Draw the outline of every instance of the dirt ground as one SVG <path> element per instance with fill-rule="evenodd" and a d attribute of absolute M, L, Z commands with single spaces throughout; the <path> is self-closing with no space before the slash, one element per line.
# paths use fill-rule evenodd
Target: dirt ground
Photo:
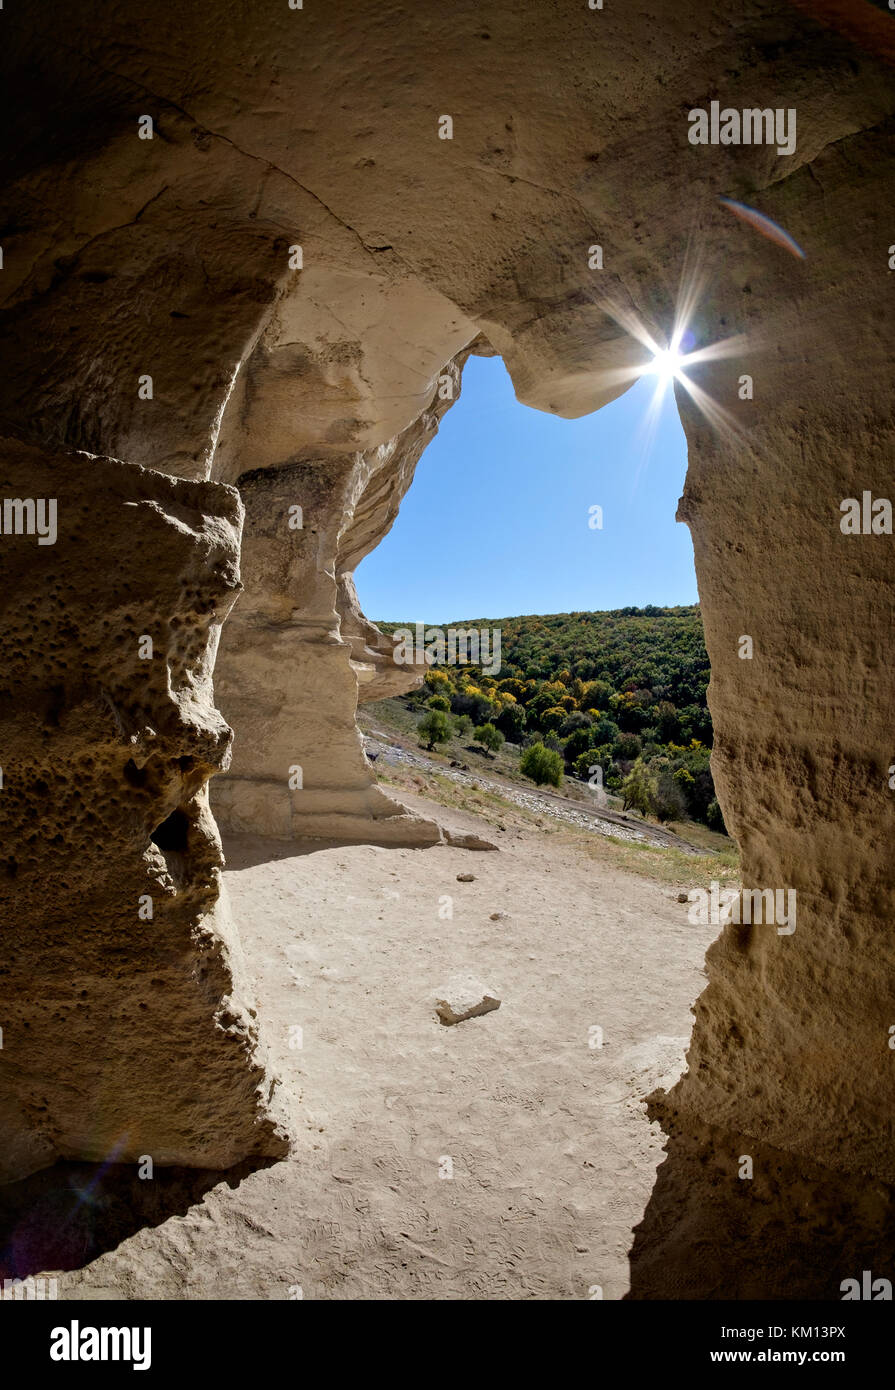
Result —
<path fill-rule="evenodd" d="M 702 961 L 714 929 L 691 926 L 673 883 L 653 881 L 586 853 L 575 836 L 549 835 L 508 811 L 497 852 L 276 844 L 245 837 L 227 843 L 227 885 L 257 987 L 259 1012 L 299 1135 L 292 1158 L 215 1185 L 177 1214 L 138 1230 L 84 1268 L 60 1275 L 60 1298 L 574 1299 L 622 1297 L 628 1288 L 627 1254 L 661 1160 L 661 1135 L 645 1118 L 640 1097 L 679 1074 L 691 1025 L 690 1006 L 703 985 Z M 433 1005 L 446 981 L 457 972 L 472 974 L 500 996 L 500 1009 L 451 1027 L 440 1024 Z M 416 798 L 404 798 L 451 826 L 496 836 L 492 825 Z"/>

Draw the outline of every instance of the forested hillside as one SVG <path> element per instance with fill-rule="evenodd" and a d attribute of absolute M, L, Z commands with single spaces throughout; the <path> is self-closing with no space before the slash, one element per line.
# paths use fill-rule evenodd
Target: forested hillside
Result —
<path fill-rule="evenodd" d="M 414 702 L 430 706 L 424 732 L 435 744 L 449 727 L 448 720 L 468 721 L 468 732 L 485 730 L 483 741 L 487 747 L 491 725 L 506 740 L 523 748 L 521 770 L 538 781 L 560 782 L 563 774 L 580 777 L 621 793 L 627 804 L 666 821 L 688 816 L 723 829 L 709 767 L 712 727 L 705 696 L 710 674 L 699 610 L 697 606 L 665 609 L 650 606 L 612 611 L 457 621 L 455 629 L 501 630 L 501 669 L 492 676 L 473 665 L 432 665 Z M 385 633 L 413 624 L 379 623 Z M 535 742 L 547 749 L 527 753 Z"/>

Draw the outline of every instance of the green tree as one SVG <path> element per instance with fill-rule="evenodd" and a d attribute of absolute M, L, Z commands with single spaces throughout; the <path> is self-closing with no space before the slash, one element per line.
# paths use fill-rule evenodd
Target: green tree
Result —
<path fill-rule="evenodd" d="M 427 701 L 427 705 L 429 709 L 442 711 L 446 713 L 450 711 L 450 701 L 443 695 L 438 694 L 430 697 Z"/>
<path fill-rule="evenodd" d="M 579 755 L 575 762 L 575 774 L 584 780 L 589 780 L 592 767 L 601 766 L 605 772 L 604 758 L 598 748 L 591 748 Z"/>
<path fill-rule="evenodd" d="M 618 725 L 612 720 L 607 717 L 603 717 L 593 726 L 592 731 L 594 738 L 597 743 L 612 743 L 618 738 L 620 730 Z"/>
<path fill-rule="evenodd" d="M 686 814 L 686 799 L 684 787 L 679 779 L 679 773 L 672 773 L 670 767 L 663 767 L 660 772 L 653 789 L 653 810 L 660 822 L 677 821 L 683 819 Z"/>
<path fill-rule="evenodd" d="M 645 817 L 653 808 L 653 790 L 647 769 L 642 759 L 638 758 L 631 770 L 621 783 L 624 809 L 638 809 Z"/>
<path fill-rule="evenodd" d="M 454 718 L 454 726 L 456 734 L 458 738 L 468 738 L 473 730 L 473 720 L 466 714 L 462 714 Z"/>
<path fill-rule="evenodd" d="M 425 745 L 429 752 L 433 750 L 436 743 L 445 743 L 451 737 L 447 716 L 442 710 L 430 710 L 419 723 L 417 731 L 420 739 L 420 746 Z"/>
<path fill-rule="evenodd" d="M 658 703 L 655 713 L 655 723 L 659 741 L 666 744 L 675 741 L 680 735 L 680 721 L 677 709 L 669 700 L 663 700 Z"/>
<path fill-rule="evenodd" d="M 556 751 L 546 748 L 541 742 L 535 742 L 522 753 L 519 766 L 522 774 L 539 785 L 551 784 L 558 787 L 562 784 L 563 774 L 563 760 Z"/>
<path fill-rule="evenodd" d="M 632 761 L 638 758 L 642 749 L 641 740 L 636 734 L 628 733 L 623 733 L 618 736 L 612 747 L 613 758 L 625 761 Z"/>
<path fill-rule="evenodd" d="M 504 743 L 504 736 L 491 722 L 487 722 L 474 729 L 474 739 L 491 752 L 496 752 Z"/>
<path fill-rule="evenodd" d="M 430 696 L 449 697 L 453 715 L 468 715 L 475 727 L 491 721 L 511 743 L 526 746 L 532 733 L 542 732 L 544 746 L 563 753 L 570 769 L 590 748 L 617 744 L 620 731 L 641 738 L 641 755 L 653 783 L 667 764 L 691 818 L 709 823 L 709 808 L 716 798 L 709 760 L 713 731 L 705 697 L 710 674 L 699 606 L 666 607 L 649 605 L 606 612 L 587 611 L 508 618 L 502 624 L 502 669 L 496 681 L 479 668 L 460 672 L 430 667 L 422 689 L 403 698 L 403 705 L 421 715 Z M 618 788 L 632 763 L 633 744 L 616 750 L 617 763 L 603 762 L 606 787 Z M 597 721 L 586 742 L 574 738 L 585 716 Z M 519 704 L 502 707 L 499 693 L 511 693 Z M 401 624 L 381 623 L 381 630 L 390 634 Z M 692 779 L 673 777 L 683 767 Z"/>
<path fill-rule="evenodd" d="M 430 667 L 426 672 L 424 678 L 425 687 L 432 693 L 449 694 L 452 688 L 452 682 L 450 674 L 443 669 Z"/>
<path fill-rule="evenodd" d="M 560 726 L 558 731 L 561 737 L 568 737 L 580 729 L 589 729 L 594 721 L 587 715 L 579 711 L 572 711 L 566 718 Z"/>
<path fill-rule="evenodd" d="M 579 728 L 570 735 L 564 744 L 563 753 L 566 764 L 573 764 L 580 754 L 593 746 L 594 742 L 592 728 Z"/>
<path fill-rule="evenodd" d="M 584 694 L 582 708 L 594 707 L 603 710 L 607 708 L 609 700 L 614 692 L 614 686 L 603 680 L 595 680 L 588 683 Z"/>
<path fill-rule="evenodd" d="M 457 715 L 468 714 L 475 723 L 480 723 L 490 719 L 494 712 L 494 707 L 491 701 L 483 694 L 471 694 L 459 692 L 453 695 L 451 702 L 452 711 Z"/>
<path fill-rule="evenodd" d="M 507 740 L 514 743 L 519 743 L 526 723 L 525 709 L 520 704 L 510 704 L 503 708 L 495 721 L 496 726 L 504 735 Z"/>

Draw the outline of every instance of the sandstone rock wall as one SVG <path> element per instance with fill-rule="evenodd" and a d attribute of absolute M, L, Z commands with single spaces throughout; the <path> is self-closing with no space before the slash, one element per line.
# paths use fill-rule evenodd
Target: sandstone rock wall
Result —
<path fill-rule="evenodd" d="M 8 883 L 24 950 L 9 970 L 3 1070 L 11 1174 L 67 1154 L 106 1153 L 124 1116 L 129 1144 L 193 1163 L 277 1147 L 257 1096 L 260 1074 L 248 1023 L 223 1001 L 239 991 L 215 925 L 216 853 L 202 790 L 228 742 L 209 690 L 216 631 L 235 592 L 235 498 L 219 484 L 237 484 L 246 509 L 245 590 L 222 636 L 218 701 L 237 734 L 232 777 L 212 796 L 228 824 L 276 833 L 418 834 L 372 785 L 352 721 L 358 690 L 394 689 L 395 673 L 353 599 L 351 568 L 389 525 L 432 421 L 439 378 L 481 334 L 504 357 L 521 400 L 572 417 L 619 395 L 646 354 L 630 328 L 638 321 L 664 342 L 685 300 L 699 346 L 740 334 L 731 356 L 694 367 L 693 379 L 736 419 L 735 435 L 679 397 L 691 455 L 682 514 L 692 529 L 710 658 L 719 798 L 743 850 L 746 885 L 798 889 L 797 932 L 727 928 L 712 951 L 686 1077 L 663 1106 L 695 1134 L 739 1132 L 822 1164 L 892 1180 L 891 792 L 890 539 L 840 535 L 837 504 L 865 488 L 885 496 L 891 474 L 891 235 L 893 58 L 879 9 L 752 0 L 729 13 L 712 4 L 507 5 L 286 7 L 226 3 L 166 10 L 100 2 L 4 14 L 6 158 L 0 426 L 9 438 L 4 497 L 58 484 L 67 526 L 86 507 L 101 529 L 62 533 L 53 587 L 28 588 L 20 552 L 3 536 L 12 650 L 57 645 L 5 663 L 3 813 L 19 880 Z M 798 147 L 690 145 L 687 114 L 711 103 L 797 111 Z M 781 221 L 807 253 L 802 262 L 732 217 L 718 195 L 746 201 Z M 171 680 L 149 689 L 131 650 L 136 627 L 165 629 L 182 634 L 162 644 Z M 145 1002 L 159 1063 L 185 1050 L 158 1090 L 130 1089 Z M 102 1008 L 112 1019 L 101 1077 L 70 1018 Z M 131 904 L 153 874 L 166 901 L 155 933 L 134 925 Z M 84 769 L 71 793 L 46 795 L 73 761 Z M 293 763 L 305 772 L 300 808 L 287 787 Z M 32 976 L 31 1004 L 12 1003 L 23 970 Z M 283 529 L 291 504 L 303 506 L 303 530 Z M 752 374 L 755 399 L 740 403 L 736 383 Z M 755 639 L 751 663 L 737 656 L 740 634 Z M 43 1019 L 40 1057 L 24 1038 Z"/>
<path fill-rule="evenodd" d="M 441 837 L 437 826 L 410 813 L 378 788 L 355 725 L 357 701 L 410 690 L 421 682 L 422 670 L 395 665 L 392 645 L 360 612 L 352 577 L 353 569 L 391 527 L 419 458 L 445 410 L 459 397 L 461 359 L 447 363 L 429 388 L 430 404 L 400 436 L 365 452 L 336 455 L 314 444 L 299 451 L 299 461 L 241 474 L 237 485 L 248 509 L 243 544 L 243 572 L 246 591 L 234 613 L 217 670 L 217 687 L 222 706 L 241 732 L 231 772 L 213 787 L 213 808 L 224 828 L 286 839 L 305 836 L 407 844 L 436 843 Z M 246 408 L 245 449 L 250 449 L 257 402 Z M 408 608 L 412 608 L 412 583 L 408 583 Z"/>
<path fill-rule="evenodd" d="M 845 139 L 819 154 L 811 166 L 768 192 L 764 207 L 786 227 L 801 226 L 808 255 L 796 279 L 767 259 L 739 260 L 732 282 L 740 290 L 735 319 L 725 302 L 714 309 L 716 334 L 737 328 L 754 350 L 694 372 L 701 385 L 735 417 L 735 433 L 712 430 L 684 398 L 681 405 L 690 444 L 690 465 L 681 511 L 693 534 L 712 673 L 709 698 L 716 734 L 712 768 L 729 827 L 741 846 L 747 887 L 797 890 L 795 930 L 732 922 L 709 952 L 710 985 L 698 1003 L 688 1074 L 673 1094 L 673 1104 L 835 1167 L 865 1169 L 893 1182 L 895 1081 L 888 1031 L 895 1019 L 895 949 L 888 926 L 895 906 L 895 868 L 885 848 L 893 829 L 891 776 L 895 690 L 882 636 L 895 620 L 891 535 L 843 535 L 843 498 L 890 495 L 895 439 L 889 366 L 894 344 L 887 205 L 895 177 L 895 123 L 890 122 Z M 739 401 L 740 372 L 753 375 L 754 400 Z M 753 657 L 738 656 L 743 634 L 753 637 Z"/>
<path fill-rule="evenodd" d="M 267 1109 L 274 1078 L 266 1074 L 251 993 L 221 887 L 222 848 L 207 802 L 207 778 L 228 762 L 232 734 L 212 703 L 211 674 L 221 626 L 239 591 L 238 556 L 243 507 L 233 489 L 213 483 L 180 481 L 124 462 L 4 439 L 0 446 L 6 496 L 56 502 L 56 543 L 41 545 L 36 535 L 6 533 L 0 553 L 2 664 L 0 703 L 3 826 L 0 907 L 3 935 L 0 1113 L 4 1135 L 0 1179 L 16 1179 L 61 1157 L 226 1167 L 250 1155 L 281 1155 L 286 1142 Z"/>

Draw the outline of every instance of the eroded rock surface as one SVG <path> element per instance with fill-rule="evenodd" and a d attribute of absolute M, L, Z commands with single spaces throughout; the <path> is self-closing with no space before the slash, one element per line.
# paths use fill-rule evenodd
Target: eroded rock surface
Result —
<path fill-rule="evenodd" d="M 200 799 L 227 741 L 208 686 L 216 628 L 234 588 L 204 568 L 236 501 L 216 488 L 172 512 L 172 477 L 237 484 L 246 508 L 245 592 L 224 632 L 218 702 L 238 735 L 232 771 L 212 796 L 227 824 L 276 834 L 438 837 L 376 790 L 352 721 L 358 693 L 396 688 L 388 656 L 355 605 L 350 571 L 391 522 L 439 403 L 439 381 L 483 335 L 527 404 L 574 417 L 622 392 L 647 353 L 630 329 L 638 321 L 664 343 L 685 300 L 698 347 L 733 338 L 730 356 L 697 364 L 690 376 L 728 415 L 705 419 L 677 389 L 691 456 L 682 514 L 692 530 L 709 653 L 719 800 L 742 849 L 746 886 L 798 889 L 798 930 L 726 928 L 712 953 L 685 1077 L 665 1109 L 714 1154 L 733 1130 L 841 1173 L 892 1179 L 892 819 L 891 538 L 841 535 L 840 499 L 891 487 L 893 86 L 890 20 L 877 9 L 753 0 L 730 15 L 715 4 L 534 7 L 369 5 L 145 8 L 99 3 L 4 14 L 6 168 L 0 426 L 29 447 L 28 480 L 65 455 L 63 501 L 100 520 L 71 565 L 32 590 L 10 538 L 3 537 L 12 655 L 5 658 L 3 815 L 24 842 L 8 885 L 23 941 L 57 933 L 66 955 L 31 961 L 32 1004 L 4 1005 L 9 1171 L 47 1162 L 55 1151 L 94 1156 L 126 1129 L 133 1142 L 198 1163 L 225 1127 L 233 1150 L 258 1144 L 257 1069 L 243 1025 L 215 1025 L 232 986 L 216 944 L 203 982 L 192 925 L 214 896 L 213 834 Z M 175 847 L 146 852 L 152 830 L 178 811 L 189 826 L 183 906 L 144 933 L 149 952 L 170 950 L 154 1013 L 131 909 L 145 880 L 176 885 Z M 719 98 L 726 106 L 796 110 L 797 149 L 782 158 L 771 145 L 692 146 L 686 114 Z M 136 627 L 164 626 L 200 612 L 171 647 L 172 690 L 149 689 L 131 651 Z M 109 1081 L 72 1041 L 81 988 L 111 1016 Z M 720 195 L 747 202 L 779 221 L 806 251 L 801 261 L 732 217 Z M 203 1034 L 192 1065 L 154 1074 L 141 1047 L 143 1012 L 153 1063 Z M 50 1039 L 40 1060 L 23 1038 L 40 1016 Z M 136 504 L 108 512 L 107 471 Z M 83 767 L 77 788 L 46 795 L 69 765 Z M 26 652 L 56 633 L 56 648 L 36 662 Z M 288 530 L 290 505 L 303 507 L 303 530 Z M 94 691 L 110 687 L 124 725 Z M 15 767 L 32 790 L 13 801 Z M 125 1095 L 139 1056 L 146 1081 Z M 453 118 L 453 139 L 438 139 L 441 115 Z M 753 659 L 739 659 L 741 635 L 754 638 Z M 753 376 L 753 399 L 739 399 L 742 374 Z"/>
<path fill-rule="evenodd" d="M 0 1055 L 1 1178 L 19 1178 L 62 1157 L 125 1163 L 148 1155 L 154 1163 L 225 1167 L 247 1157 L 284 1154 L 286 1141 L 267 1111 L 274 1078 L 267 1074 L 239 944 L 221 888 L 222 847 L 207 804 L 206 780 L 229 758 L 232 733 L 212 703 L 211 672 L 220 628 L 238 593 L 242 506 L 234 490 L 213 483 L 180 481 L 124 462 L 0 441 L 4 485 L 17 497 L 55 499 L 56 543 L 44 546 L 28 533 L 5 535 L 0 556 L 3 667 L 0 676 L 0 738 L 4 752 L 2 786 L 3 1046 Z"/>
<path fill-rule="evenodd" d="M 461 361 L 445 363 L 432 404 L 399 437 L 365 453 L 334 454 L 310 445 L 298 461 L 241 474 L 237 482 L 246 507 L 242 560 L 245 591 L 232 618 L 215 677 L 219 699 L 240 732 L 231 773 L 213 787 L 213 807 L 224 828 L 286 839 L 308 836 L 383 843 L 432 844 L 442 839 L 438 825 L 413 815 L 378 788 L 354 722 L 358 699 L 377 699 L 419 686 L 425 667 L 395 665 L 392 644 L 361 614 L 351 572 L 391 527 L 418 460 L 445 410 L 459 397 Z"/>

